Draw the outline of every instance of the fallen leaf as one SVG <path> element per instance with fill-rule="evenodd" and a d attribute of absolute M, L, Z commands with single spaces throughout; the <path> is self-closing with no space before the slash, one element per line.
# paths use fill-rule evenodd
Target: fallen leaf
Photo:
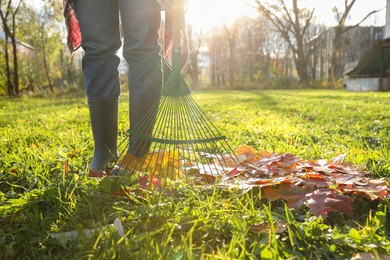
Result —
<path fill-rule="evenodd" d="M 283 199 L 289 207 L 292 207 L 299 211 L 306 198 L 306 194 L 311 193 L 314 189 L 314 187 L 307 186 L 301 187 L 295 185 L 290 183 L 283 183 L 274 187 L 267 186 L 262 189 L 262 197 L 267 199 L 269 201 L 274 201 L 279 199 Z"/>
<path fill-rule="evenodd" d="M 319 189 L 307 194 L 305 200 L 305 204 L 308 206 L 311 213 L 316 216 L 320 215 L 324 218 L 326 218 L 329 212 L 341 212 L 350 217 L 354 216 L 353 215 L 353 208 L 352 204 L 351 204 L 353 200 L 349 197 L 342 195 L 337 194 L 333 191 L 329 189 Z"/>
<path fill-rule="evenodd" d="M 65 161 L 63 165 L 63 169 L 65 174 L 69 172 L 69 163 L 68 159 L 66 160 Z"/>
<path fill-rule="evenodd" d="M 280 164 L 281 163 L 283 167 L 289 167 L 293 165 L 294 165 L 301 160 L 301 158 L 296 156 L 292 154 L 286 153 L 288 154 L 283 154 L 280 160 Z"/>
<path fill-rule="evenodd" d="M 238 169 L 238 166 L 236 167 L 232 170 L 226 174 L 227 177 L 232 178 L 236 177 L 240 172 Z"/>
<path fill-rule="evenodd" d="M 333 164 L 340 164 L 344 162 L 347 155 L 347 153 L 343 153 L 345 154 L 341 154 L 331 159 L 330 160 L 329 162 Z"/>
<path fill-rule="evenodd" d="M 308 178 L 313 179 L 323 180 L 324 178 L 325 177 L 321 174 L 319 173 L 315 173 L 315 172 L 313 173 L 308 173 L 306 174 Z"/>
<path fill-rule="evenodd" d="M 268 222 L 262 222 L 264 223 L 256 224 L 248 224 L 249 231 L 256 233 L 268 233 L 271 229 L 271 224 Z M 278 234 L 283 233 L 287 228 L 287 224 L 284 222 L 279 220 L 275 220 L 273 224 L 274 225 L 275 233 Z"/>
<path fill-rule="evenodd" d="M 253 147 L 246 145 L 240 145 L 237 149 L 237 153 L 238 155 L 242 155 L 244 154 L 249 155 L 254 153 L 254 151 Z"/>

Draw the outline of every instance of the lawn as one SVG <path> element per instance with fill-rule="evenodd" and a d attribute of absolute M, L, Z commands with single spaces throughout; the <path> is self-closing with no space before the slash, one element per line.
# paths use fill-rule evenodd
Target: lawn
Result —
<path fill-rule="evenodd" d="M 92 142 L 86 98 L 18 98 L 20 99 L 0 99 L 0 259 L 260 259 L 349 259 L 354 254 L 368 252 L 373 256 L 390 255 L 390 214 L 388 210 L 388 197 L 380 201 L 371 201 L 355 198 L 353 218 L 332 211 L 326 219 L 313 215 L 305 208 L 298 210 L 289 208 L 280 200 L 268 203 L 262 199 L 261 189 L 253 189 L 245 193 L 212 185 L 197 186 L 180 183 L 161 191 L 141 189 L 134 176 L 112 177 L 100 180 L 86 178 L 85 174 L 92 152 Z M 390 179 L 390 93 L 353 93 L 340 90 L 269 90 L 265 91 L 207 91 L 191 94 L 220 131 L 226 135 L 233 149 L 245 144 L 259 151 L 274 151 L 278 153 L 290 153 L 307 160 L 330 159 L 341 154 L 347 154 L 346 161 L 366 168 L 375 179 Z M 120 139 L 126 138 L 128 97 L 123 95 L 120 102 Z M 112 224 L 119 219 L 124 229 L 123 237 Z M 117 196 L 125 185 L 127 191 Z"/>

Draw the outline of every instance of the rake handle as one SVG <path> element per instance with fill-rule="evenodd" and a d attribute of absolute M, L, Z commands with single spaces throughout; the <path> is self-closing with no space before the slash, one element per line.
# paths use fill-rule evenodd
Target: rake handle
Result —
<path fill-rule="evenodd" d="M 172 34 L 173 40 L 172 38 L 173 46 L 174 47 L 180 47 L 180 41 L 181 21 L 182 23 L 181 18 L 183 15 L 183 5 L 182 0 L 173 0 L 172 15 L 172 30 L 173 30 Z"/>
<path fill-rule="evenodd" d="M 165 82 L 162 90 L 162 94 L 168 96 L 174 96 L 179 97 L 189 95 L 190 91 L 180 72 L 181 72 L 181 32 L 183 24 L 184 8 L 182 0 L 173 0 L 172 3 L 172 53 L 171 51 L 172 59 L 172 70 L 170 74 Z"/>
<path fill-rule="evenodd" d="M 177 81 L 180 76 L 180 72 L 181 40 L 181 36 L 182 18 L 184 14 L 183 5 L 183 4 L 182 0 L 173 0 L 172 17 L 172 41 L 173 45 L 172 52 L 172 73 L 177 77 Z"/>

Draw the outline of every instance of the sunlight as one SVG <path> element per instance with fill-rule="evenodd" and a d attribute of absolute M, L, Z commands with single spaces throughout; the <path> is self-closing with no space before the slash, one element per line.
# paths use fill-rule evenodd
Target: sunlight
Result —
<path fill-rule="evenodd" d="M 249 6 L 250 0 L 187 0 L 187 10 L 186 15 L 187 23 L 192 25 L 195 29 L 204 31 L 208 31 L 213 29 L 214 27 L 221 26 L 225 23 L 228 25 L 232 24 L 236 19 L 242 16 L 255 16 L 256 12 L 253 7 Z"/>
<path fill-rule="evenodd" d="M 253 7 L 255 4 L 253 0 L 187 0 L 186 9 L 187 7 L 186 18 L 188 24 L 192 25 L 194 29 L 204 31 L 209 31 L 216 27 L 220 27 L 225 23 L 228 25 L 232 24 L 237 18 L 244 16 L 257 17 L 257 10 Z M 302 0 L 301 4 L 305 5 L 309 8 L 315 8 L 316 21 L 320 23 L 332 26 L 335 25 L 335 19 L 332 9 L 335 5 L 342 9 L 342 2 L 338 0 L 317 1 L 307 0 Z M 352 11 L 351 16 L 348 20 L 348 24 L 353 24 L 359 21 L 370 11 L 384 8 L 386 5 L 386 0 L 384 0 L 370 2 L 370 8 L 367 8 L 365 1 L 358 1 Z M 384 11 L 382 11 L 365 22 L 364 25 L 384 25 Z M 275 2 L 275 0 L 266 0 L 269 2 Z"/>

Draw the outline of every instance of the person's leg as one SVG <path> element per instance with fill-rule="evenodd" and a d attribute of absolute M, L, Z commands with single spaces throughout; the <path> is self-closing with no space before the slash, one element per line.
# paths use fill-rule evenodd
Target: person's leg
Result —
<path fill-rule="evenodd" d="M 161 95 L 162 81 L 162 74 L 159 38 L 158 32 L 160 27 L 161 19 L 161 10 L 160 6 L 156 0 L 120 0 L 120 10 L 123 27 L 124 37 L 124 42 L 123 55 L 129 65 L 129 73 L 128 77 L 130 97 L 130 129 L 134 129 L 142 120 L 144 116 L 154 103 L 157 102 Z M 142 141 L 136 138 L 130 138 L 130 146 L 128 152 L 129 153 L 139 157 L 148 152 L 150 143 Z M 141 128 L 143 134 L 150 135 L 153 127 L 155 114 L 153 115 L 149 125 Z"/>
<path fill-rule="evenodd" d="M 94 140 L 94 151 L 93 158 L 90 164 L 91 169 L 103 170 L 106 165 L 116 154 L 118 123 L 118 100 L 120 93 L 120 87 L 118 67 L 120 60 L 116 53 L 121 45 L 119 25 L 119 5 L 118 0 L 75 0 L 75 6 L 80 26 L 82 37 L 82 47 L 85 52 L 82 62 L 82 68 L 87 91 L 88 103 L 91 123 Z"/>

